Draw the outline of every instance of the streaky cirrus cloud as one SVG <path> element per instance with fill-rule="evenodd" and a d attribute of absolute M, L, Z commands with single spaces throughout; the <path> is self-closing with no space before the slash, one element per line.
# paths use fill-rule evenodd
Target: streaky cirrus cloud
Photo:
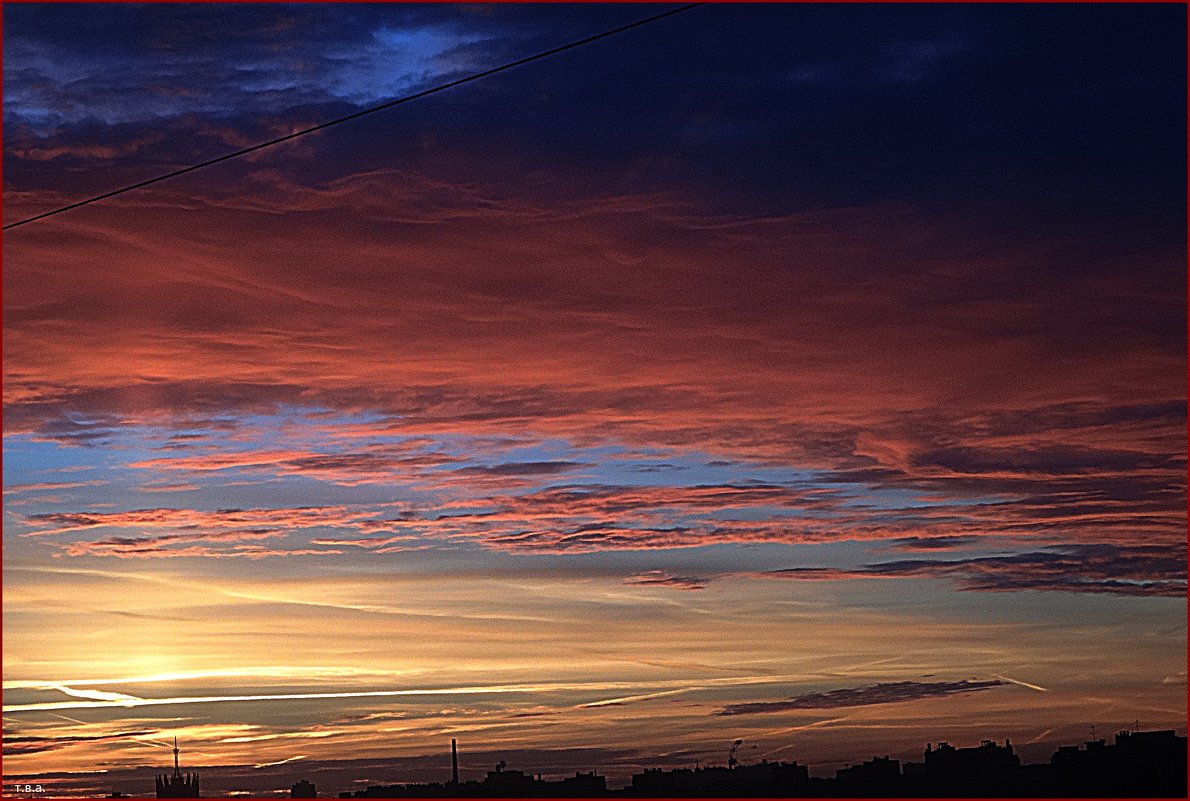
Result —
<path fill-rule="evenodd" d="M 157 729 L 139 729 L 92 735 L 63 735 L 51 736 L 21 735 L 6 735 L 3 740 L 5 752 L 12 754 L 31 754 L 57 751 L 61 749 L 84 743 L 108 742 L 125 740 L 130 738 L 147 737 L 160 734 Z"/>
<path fill-rule="evenodd" d="M 557 552 L 672 547 L 739 541 L 917 540 L 993 536 L 1032 542 L 1175 542 L 1185 526 L 1184 388 L 1172 381 L 1185 357 L 1159 333 L 1178 312 L 1161 296 L 1088 276 L 1050 284 L 1034 268 L 1046 253 L 973 253 L 931 221 L 897 206 L 807 212 L 759 219 L 726 215 L 671 196 L 584 196 L 581 176 L 568 199 L 503 193 L 408 171 L 380 170 L 313 185 L 267 169 L 254 175 L 258 196 L 249 207 L 215 185 L 206 210 L 214 227 L 184 231 L 188 264 L 177 269 L 141 225 L 186 199 L 176 191 L 95 211 L 98 216 L 53 223 L 79 254 L 68 266 L 53 256 L 59 240 L 32 235 L 12 246 L 28 269 L 7 274 L 7 428 L 11 433 L 64 442 L 103 442 L 138 420 L 202 431 L 218 421 L 297 408 L 373 413 L 369 426 L 309 418 L 309 432 L 334 446 L 214 450 L 174 440 L 170 455 L 131 462 L 151 475 L 301 477 L 348 487 L 417 483 L 473 501 L 481 486 L 528 492 L 425 528 L 478 538 L 501 550 Z M 592 463 L 577 456 L 479 465 L 434 446 L 433 438 L 449 436 L 659 449 L 812 471 L 813 487 L 562 491 L 541 485 Z M 768 504 L 797 511 L 800 520 L 689 520 L 689 512 Z M 244 230 L 250 253 L 232 260 L 210 238 L 232 224 Z M 889 490 L 918 495 L 916 503 L 866 505 L 855 496 Z M 933 251 L 930 292 L 919 291 L 916 260 L 902 251 Z M 115 251 L 125 254 L 99 284 L 71 265 L 111 264 Z M 313 232 L 318 236 L 295 273 L 291 246 Z M 1008 324 L 1033 333 L 1009 346 L 993 333 Z M 43 316 L 49 296 L 60 325 L 20 325 Z M 122 282 L 149 296 L 130 309 Z M 341 253 L 355 253 L 356 269 L 334 269 Z M 416 444 L 367 443 L 371 436 L 407 438 Z M 733 280 L 724 284 L 713 266 L 731 262 Z M 1149 401 L 1136 402 L 1134 386 L 1149 387 Z M 863 323 L 838 328 L 859 309 Z M 678 508 L 662 514 L 666 491 Z M 970 293 L 977 275 L 988 295 Z M 1117 311 L 1104 320 L 1105 296 Z"/>
<path fill-rule="evenodd" d="M 208 510 L 165 508 L 157 508 L 110 512 L 42 513 L 26 516 L 25 521 L 36 528 L 29 535 L 41 537 L 102 528 L 175 529 L 195 531 L 201 529 L 254 531 L 261 527 L 283 527 L 289 529 L 300 529 L 321 526 L 351 525 L 376 517 L 376 510 L 361 510 L 340 506 Z"/>
<path fill-rule="evenodd" d="M 851 569 L 812 567 L 795 567 L 751 574 L 758 577 L 799 580 L 891 579 L 920 578 L 950 579 L 962 590 L 986 592 L 1036 590 L 1078 593 L 1101 593 L 1121 595 L 1183 597 L 1186 591 L 1186 546 L 1085 544 L 1072 546 L 1054 546 L 1042 551 L 949 560 L 909 560 L 878 563 Z"/>
<path fill-rule="evenodd" d="M 982 541 L 980 537 L 971 535 L 962 536 L 906 537 L 894 539 L 888 544 L 888 548 L 897 550 L 929 552 L 943 550 L 959 549 L 978 544 Z"/>
<path fill-rule="evenodd" d="M 697 591 L 705 588 L 710 579 L 702 577 L 677 575 L 660 570 L 649 570 L 629 577 L 624 580 L 624 584 L 632 586 L 661 586 L 690 591 Z"/>
<path fill-rule="evenodd" d="M 907 681 L 880 683 L 858 687 L 803 694 L 779 701 L 730 704 L 714 714 L 721 715 L 745 715 L 811 709 L 830 709 L 893 703 L 983 691 L 1006 683 L 997 679 L 989 680 L 965 680 L 946 682 L 929 682 Z"/>

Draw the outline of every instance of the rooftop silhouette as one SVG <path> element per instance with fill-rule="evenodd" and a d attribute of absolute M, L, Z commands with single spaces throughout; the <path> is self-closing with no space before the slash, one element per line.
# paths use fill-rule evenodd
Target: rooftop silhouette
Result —
<path fill-rule="evenodd" d="M 174 767 L 172 774 L 156 775 L 156 798 L 200 798 L 199 776 L 197 772 L 183 774 L 180 770 L 179 751 L 176 736 L 173 749 Z"/>
<path fill-rule="evenodd" d="M 297 782 L 291 787 L 290 794 L 290 798 L 318 798 L 316 786 L 308 780 L 302 779 Z"/>
<path fill-rule="evenodd" d="M 720 797 L 752 798 L 975 797 L 1076 797 L 1187 798 L 1187 738 L 1171 730 L 1144 731 L 1120 730 L 1110 744 L 1105 738 L 1057 748 L 1047 763 L 1023 764 L 1010 741 L 983 740 L 978 746 L 958 747 L 944 741 L 925 745 L 921 762 L 903 762 L 885 755 L 838 769 L 834 778 L 810 777 L 808 767 L 793 761 L 743 763 L 735 757 L 741 740 L 731 746 L 726 765 L 647 769 L 634 774 L 626 787 L 609 789 L 607 778 L 594 770 L 554 779 L 508 767 L 502 759 L 481 778 L 460 779 L 458 743 L 452 739 L 449 773 L 441 782 L 372 785 L 363 790 L 338 792 L 340 798 L 586 798 L 617 796 L 629 798 Z M 198 772 L 181 772 L 178 745 L 175 737 L 173 772 L 155 776 L 157 798 L 199 798 L 200 791 Z M 317 788 L 310 780 L 301 777 L 289 788 L 291 798 L 318 798 Z M 130 797 L 116 791 L 109 798 Z"/>
<path fill-rule="evenodd" d="M 834 779 L 810 777 L 807 767 L 794 761 L 741 764 L 735 756 L 738 740 L 732 748 L 726 766 L 644 770 L 634 775 L 626 788 L 609 790 L 605 778 L 592 771 L 549 781 L 499 763 L 481 780 L 458 781 L 457 742 L 452 741 L 452 779 L 439 783 L 376 785 L 360 791 L 339 793 L 339 798 L 464 797 L 599 797 L 613 795 L 636 797 L 1187 797 L 1187 738 L 1172 731 L 1120 731 L 1111 746 L 1103 739 L 1059 748 L 1048 763 L 1023 765 L 1008 739 L 1001 745 L 989 739 L 974 747 L 956 747 L 948 743 L 926 744 L 922 762 L 904 763 L 884 756 L 838 770 Z"/>

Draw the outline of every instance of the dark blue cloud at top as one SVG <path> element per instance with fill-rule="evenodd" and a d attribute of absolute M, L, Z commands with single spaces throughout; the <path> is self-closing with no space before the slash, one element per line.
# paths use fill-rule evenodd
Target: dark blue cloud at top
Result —
<path fill-rule="evenodd" d="M 668 192 L 732 213 L 766 215 L 875 204 L 901 204 L 929 214 L 977 251 L 1012 239 L 1027 247 L 1061 248 L 1046 269 L 1080 275 L 1108 269 L 1113 259 L 1142 252 L 1155 256 L 1148 282 L 1157 292 L 1185 293 L 1185 8 L 1177 5 L 799 5 L 706 6 L 671 20 L 306 138 L 301 151 L 277 150 L 256 161 L 219 167 L 229 185 L 264 167 L 307 185 L 376 169 L 397 168 L 515 195 L 531 182 L 537 197 Z M 669 6 L 445 5 L 15 5 L 4 8 L 5 190 L 47 189 L 69 198 L 84 197 L 639 18 Z M 1185 329 L 1180 318 L 1169 323 L 1170 337 Z"/>
<path fill-rule="evenodd" d="M 411 88 L 477 67 L 465 54 L 466 45 L 512 36 L 475 14 L 441 13 L 434 19 L 422 19 L 411 9 L 379 9 L 368 17 L 327 8 L 259 7 L 100 6 L 8 14 L 20 34 L 6 38 L 5 78 L 9 93 L 4 115 L 10 123 L 31 125 L 39 132 L 92 120 L 110 125 L 133 122 L 148 123 L 200 113 L 217 118 L 276 113 L 309 103 L 341 101 L 366 105 L 408 92 Z"/>

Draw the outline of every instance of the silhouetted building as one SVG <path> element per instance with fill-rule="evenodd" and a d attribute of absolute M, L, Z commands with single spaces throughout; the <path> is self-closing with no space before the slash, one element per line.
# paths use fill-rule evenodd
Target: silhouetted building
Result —
<path fill-rule="evenodd" d="M 174 761 L 174 769 L 172 774 L 156 775 L 155 780 L 157 798 L 200 798 L 199 777 L 197 772 L 182 774 L 180 770 L 179 750 L 175 736 L 173 749 Z"/>
<path fill-rule="evenodd" d="M 607 789 L 606 778 L 592 771 L 587 773 L 576 772 L 575 776 L 565 778 L 559 783 L 550 783 L 552 794 L 561 797 L 589 797 L 607 795 Z"/>
<path fill-rule="evenodd" d="M 291 798 L 318 798 L 316 786 L 308 780 L 303 779 L 291 786 L 290 795 Z"/>
<path fill-rule="evenodd" d="M 380 786 L 339 794 L 341 798 L 585 798 L 616 796 L 647 798 L 771 798 L 1092 797 L 1186 797 L 1187 738 L 1170 731 L 1122 732 L 1111 746 L 1104 739 L 1058 749 L 1049 763 L 1023 765 L 1008 739 L 1001 745 L 988 739 L 976 747 L 958 748 L 947 743 L 926 746 L 923 762 L 903 763 L 885 756 L 840 769 L 832 779 L 810 778 L 806 767 L 794 762 L 767 762 L 696 768 L 648 769 L 632 776 L 631 785 L 622 789 L 608 789 L 606 778 L 590 771 L 552 782 L 499 764 L 481 781 L 457 781 L 457 743 L 452 743 L 452 776 L 450 782 Z"/>
<path fill-rule="evenodd" d="M 488 772 L 483 782 L 485 792 L 494 796 L 510 796 L 531 795 L 536 794 L 534 784 L 540 781 L 518 770 L 506 770 L 506 763 L 502 761 L 496 765 L 494 770 Z"/>
<path fill-rule="evenodd" d="M 926 767 L 924 762 L 907 762 L 902 765 L 901 774 L 907 779 L 924 780 L 926 773 Z"/>
<path fill-rule="evenodd" d="M 1080 795 L 1117 795 L 1187 797 L 1187 738 L 1178 736 L 1171 730 L 1145 732 L 1121 731 L 1116 735 L 1114 745 L 1108 745 L 1104 739 L 1089 741 L 1081 746 L 1062 746 L 1051 758 L 1055 784 L 1064 792 Z"/>
<path fill-rule="evenodd" d="M 508 770 L 503 760 L 481 781 L 459 782 L 457 755 L 457 740 L 451 740 L 452 768 L 451 780 L 446 783 L 374 785 L 360 791 L 339 793 L 339 798 L 424 798 L 457 797 L 480 798 L 510 797 L 514 798 L 533 797 L 596 797 L 609 795 L 605 777 L 593 772 L 576 774 L 558 781 L 543 781 L 540 775 L 532 776 L 518 770 Z"/>
<path fill-rule="evenodd" d="M 1007 739 L 1002 747 L 991 740 L 984 740 L 979 747 L 957 748 L 943 741 L 934 749 L 928 745 L 924 755 L 926 781 L 930 784 L 944 788 L 977 787 L 985 794 L 1005 790 L 1014 781 L 1021 762 Z"/>
<path fill-rule="evenodd" d="M 898 785 L 901 776 L 900 762 L 887 757 L 876 757 L 863 763 L 840 769 L 836 773 L 836 779 L 839 784 L 858 788 L 890 786 Z"/>
<path fill-rule="evenodd" d="M 722 796 L 778 796 L 796 794 L 809 783 L 808 769 L 796 763 L 762 761 L 752 765 L 737 765 L 733 767 L 682 768 L 671 770 L 649 769 L 633 775 L 631 785 L 625 790 L 626 794 L 636 796 Z"/>

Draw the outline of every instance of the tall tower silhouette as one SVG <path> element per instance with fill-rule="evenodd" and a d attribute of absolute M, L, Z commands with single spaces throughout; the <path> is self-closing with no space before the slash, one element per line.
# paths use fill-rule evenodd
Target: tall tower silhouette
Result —
<path fill-rule="evenodd" d="M 173 749 L 174 763 L 173 774 L 158 775 L 155 777 L 156 791 L 157 798 L 200 798 L 198 772 L 183 774 L 180 770 L 179 750 L 176 736 Z"/>
<path fill-rule="evenodd" d="M 451 742 L 452 756 L 452 778 L 451 783 L 455 785 L 459 783 L 458 761 L 457 754 L 457 739 L 452 738 Z"/>

